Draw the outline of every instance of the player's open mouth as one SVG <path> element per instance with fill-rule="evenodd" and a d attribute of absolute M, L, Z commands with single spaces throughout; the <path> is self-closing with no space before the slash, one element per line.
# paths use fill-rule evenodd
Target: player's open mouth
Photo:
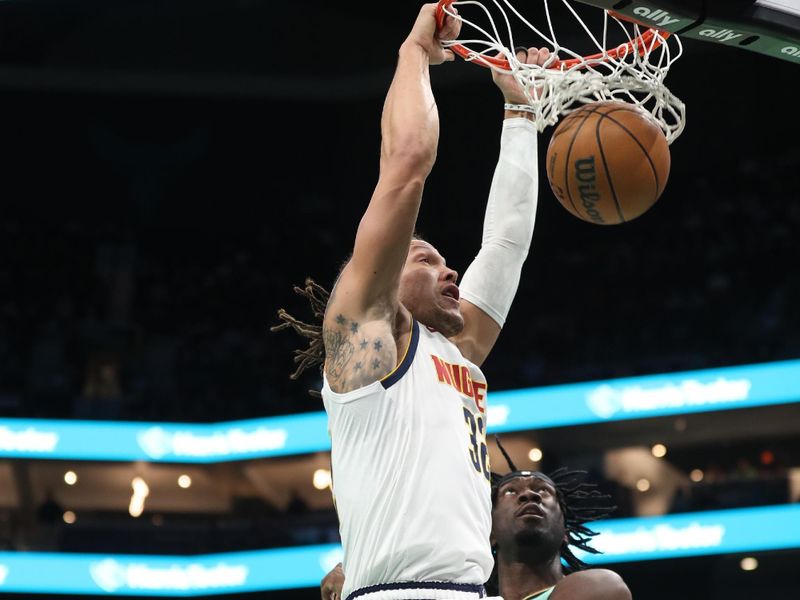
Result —
<path fill-rule="evenodd" d="M 444 296 L 452 299 L 458 302 L 460 297 L 459 291 L 458 287 L 454 284 L 449 284 L 444 287 L 441 292 Z"/>
<path fill-rule="evenodd" d="M 532 503 L 528 503 L 516 511 L 515 515 L 516 517 L 529 516 L 533 516 L 541 518 L 545 517 L 542 508 L 538 504 Z"/>

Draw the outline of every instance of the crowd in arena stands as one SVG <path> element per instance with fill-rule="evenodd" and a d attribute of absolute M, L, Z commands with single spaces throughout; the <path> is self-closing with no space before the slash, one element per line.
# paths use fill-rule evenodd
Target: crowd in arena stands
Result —
<path fill-rule="evenodd" d="M 310 316 L 304 300 L 293 295 L 290 288 L 309 274 L 329 286 L 340 260 L 341 240 L 332 224 L 331 200 L 313 195 L 286 199 L 297 207 L 297 218 L 314 232 L 314 243 L 287 245 L 270 224 L 237 232 L 232 216 L 218 232 L 207 218 L 202 231 L 180 221 L 158 227 L 101 214 L 70 214 L 64 219 L 9 216 L 0 221 L 0 413 L 6 416 L 206 422 L 320 410 L 322 405 L 305 390 L 320 387 L 319 371 L 307 372 L 298 383 L 289 380 L 292 350 L 304 344 L 291 333 L 270 334 L 277 308 L 283 306 L 302 317 Z M 538 256 L 535 242 L 507 328 L 484 370 L 496 390 L 800 357 L 800 278 L 779 259 L 792 253 L 800 224 L 800 204 L 784 197 L 781 187 L 797 155 L 779 161 L 737 164 L 740 177 L 720 179 L 700 166 L 691 176 L 699 208 L 684 204 L 678 226 L 629 228 L 619 241 L 604 237 L 602 260 L 590 245 L 566 244 L 556 255 Z M 543 293 L 539 282 L 545 278 L 566 290 L 577 290 L 569 282 L 596 281 L 588 298 L 584 293 Z M 458 228 L 451 224 L 435 242 L 445 247 L 457 245 Z M 553 232 L 541 222 L 535 234 L 540 245 Z M 676 237 L 683 251 L 674 252 Z"/>
<path fill-rule="evenodd" d="M 161 247 L 106 224 L 69 222 L 42 232 L 37 224 L 8 220 L 0 223 L 4 257 L 0 267 L 0 373 L 0 411 L 7 416 L 139 420 L 216 421 L 322 409 L 305 391 L 320 385 L 318 372 L 307 373 L 299 383 L 290 381 L 292 350 L 303 344 L 291 334 L 269 334 L 278 306 L 286 306 L 307 317 L 307 307 L 289 291 L 315 260 L 298 254 L 290 265 L 264 259 L 283 251 L 267 233 L 244 244 L 224 239 L 206 252 L 183 249 L 163 234 Z M 800 227 L 800 204 L 757 201 L 772 180 L 755 172 L 751 180 L 714 199 L 711 219 L 686 214 L 680 231 L 663 231 L 662 236 L 680 236 L 687 253 L 681 256 L 662 251 L 658 238 L 639 240 L 647 249 L 646 265 L 636 267 L 640 252 L 634 243 L 614 245 L 601 262 L 586 248 L 574 246 L 558 257 L 548 257 L 547 267 L 577 281 L 603 268 L 608 285 L 594 290 L 590 298 L 563 296 L 556 307 L 533 310 L 514 306 L 510 319 L 525 326 L 508 327 L 485 370 L 501 389 L 800 357 L 800 321 L 800 280 L 772 259 L 785 250 Z M 519 298 L 541 297 L 535 277 L 546 261 L 537 261 L 522 281 Z M 635 289 L 626 289 L 624 274 L 630 267 L 645 271 Z M 667 275 L 678 271 L 693 285 L 669 285 Z M 669 312 L 669 328 L 659 321 L 657 311 Z M 696 181 L 701 192 L 708 192 L 708 181 Z M 736 269 L 742 263 L 764 267 Z"/>
<path fill-rule="evenodd" d="M 6 291 L 0 299 L 0 409 L 5 416 L 94 419 L 212 421 L 320 409 L 299 387 L 286 385 L 294 339 L 268 334 L 277 306 L 266 306 L 276 287 L 289 288 L 289 280 L 281 281 L 251 263 L 257 247 L 239 249 L 229 260 L 213 265 L 166 253 L 147 255 L 134 244 L 101 241 L 120 234 L 76 221 L 57 231 L 40 231 L 18 223 L 1 223 L 3 247 L 9 249 L 0 265 L 0 287 Z M 251 311 L 245 314 L 243 298 Z"/>

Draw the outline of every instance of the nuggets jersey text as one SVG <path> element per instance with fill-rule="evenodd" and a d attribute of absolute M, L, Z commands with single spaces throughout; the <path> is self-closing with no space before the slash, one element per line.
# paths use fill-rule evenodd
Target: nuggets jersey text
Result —
<path fill-rule="evenodd" d="M 329 421 L 333 486 L 344 550 L 345 598 L 355 590 L 380 583 L 444 581 L 480 585 L 488 579 L 494 564 L 489 541 L 491 524 L 490 473 L 486 443 L 486 381 L 479 368 L 465 359 L 451 341 L 414 321 L 406 354 L 395 370 L 381 380 L 354 391 L 341 394 L 333 392 L 325 379 L 322 394 Z"/>

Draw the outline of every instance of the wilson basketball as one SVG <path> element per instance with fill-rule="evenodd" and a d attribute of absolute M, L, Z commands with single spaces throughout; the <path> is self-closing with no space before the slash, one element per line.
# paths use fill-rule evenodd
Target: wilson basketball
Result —
<path fill-rule="evenodd" d="M 565 116 L 554 131 L 547 150 L 546 169 L 550 185 L 557 199 L 572 215 L 589 222 L 606 225 L 623 223 L 639 217 L 654 205 L 664 190 L 670 170 L 670 154 L 665 135 L 650 114 L 632 104 L 605 101 L 588 104 Z"/>

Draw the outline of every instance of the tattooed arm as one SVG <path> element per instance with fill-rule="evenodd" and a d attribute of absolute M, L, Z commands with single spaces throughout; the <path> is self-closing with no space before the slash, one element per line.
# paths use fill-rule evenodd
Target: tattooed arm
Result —
<path fill-rule="evenodd" d="M 358 228 L 352 257 L 340 276 L 329 302 L 323 325 L 323 336 L 326 352 L 326 374 L 330 387 L 336 392 L 346 392 L 376 381 L 392 371 L 396 365 L 399 347 L 409 334 L 410 315 L 399 302 L 398 291 L 401 273 L 407 256 L 421 200 L 424 183 L 435 161 L 439 126 L 437 109 L 430 86 L 429 65 L 452 59 L 452 52 L 441 49 L 436 31 L 434 3 L 424 5 L 411 32 L 399 50 L 397 67 L 385 101 L 381 124 L 382 137 L 379 179 L 369 204 Z M 458 23 L 448 21 L 442 33 L 443 38 L 456 38 Z"/>
<path fill-rule="evenodd" d="M 323 331 L 323 339 L 326 351 L 326 374 L 330 387 L 335 391 L 340 393 L 360 388 L 381 378 L 395 367 L 397 353 L 394 338 L 385 334 L 385 323 L 378 321 L 362 325 L 340 313 L 332 319 L 334 325 L 330 325 L 327 318 Z"/>

